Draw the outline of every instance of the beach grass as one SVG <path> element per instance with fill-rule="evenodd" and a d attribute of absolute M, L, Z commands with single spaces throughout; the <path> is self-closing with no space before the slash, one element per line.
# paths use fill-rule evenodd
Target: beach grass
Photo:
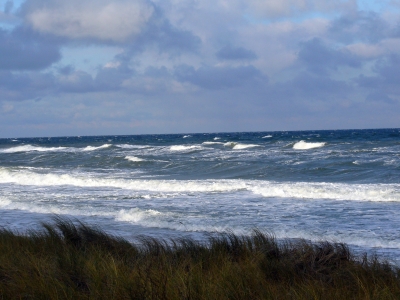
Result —
<path fill-rule="evenodd" d="M 400 299 L 400 269 L 376 257 L 355 256 L 345 244 L 326 242 L 313 243 L 303 240 L 278 242 L 272 234 L 254 230 L 251 236 L 239 236 L 232 233 L 227 233 L 211 236 L 204 242 L 186 238 L 169 240 L 156 239 L 149 237 L 139 237 L 135 243 L 108 234 L 98 228 L 89 226 L 77 221 L 57 218 L 53 222 L 44 224 L 41 230 L 18 233 L 5 229 L 0 229 L 0 299 Z"/>

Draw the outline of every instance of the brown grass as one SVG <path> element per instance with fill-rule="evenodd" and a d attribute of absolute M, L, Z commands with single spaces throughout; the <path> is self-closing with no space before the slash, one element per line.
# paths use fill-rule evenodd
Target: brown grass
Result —
<path fill-rule="evenodd" d="M 374 257 L 354 257 L 345 244 L 324 242 L 314 244 L 304 240 L 295 242 L 286 241 L 278 243 L 273 235 L 255 230 L 251 236 L 239 236 L 229 233 L 210 238 L 204 244 L 191 239 L 159 240 L 142 236 L 135 245 L 121 238 L 111 236 L 96 228 L 81 223 L 57 218 L 53 224 L 44 224 L 42 231 L 33 231 L 23 235 L 4 229 L 0 231 L 0 299 L 400 299 L 400 270 Z"/>

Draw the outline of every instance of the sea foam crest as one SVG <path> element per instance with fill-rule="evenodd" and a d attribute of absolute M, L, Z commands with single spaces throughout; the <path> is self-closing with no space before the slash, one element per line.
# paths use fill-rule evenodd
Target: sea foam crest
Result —
<path fill-rule="evenodd" d="M 92 151 L 102 149 L 108 148 L 112 146 L 111 144 L 106 144 L 96 147 L 92 146 L 88 146 L 82 149 L 82 151 Z"/>
<path fill-rule="evenodd" d="M 206 145 L 215 145 L 220 144 L 221 145 L 225 143 L 219 142 L 206 141 L 201 144 Z"/>
<path fill-rule="evenodd" d="M 115 219 L 118 221 L 122 221 L 129 222 L 137 223 L 146 219 L 151 218 L 162 215 L 162 213 L 158 211 L 150 209 L 146 210 L 143 210 L 139 208 L 134 208 L 127 210 L 123 209 L 118 212 Z"/>
<path fill-rule="evenodd" d="M 259 145 L 251 144 L 244 144 L 233 142 L 228 142 L 223 144 L 225 145 L 223 146 L 230 147 L 235 150 L 239 150 L 246 149 L 250 148 L 259 147 Z"/>
<path fill-rule="evenodd" d="M 9 153 L 28 152 L 36 151 L 39 152 L 48 152 L 63 151 L 69 149 L 66 147 L 43 147 L 28 145 L 21 145 L 23 146 L 18 146 L 6 149 L 2 149 L 1 148 L 0 153 Z"/>
<path fill-rule="evenodd" d="M 170 149 L 172 151 L 182 151 L 195 150 L 199 150 L 202 148 L 199 146 L 193 145 L 189 146 L 179 145 L 173 145 L 175 146 L 171 146 Z"/>
<path fill-rule="evenodd" d="M 116 147 L 124 149 L 141 149 L 148 148 L 151 146 L 141 145 L 137 145 L 123 144 L 120 144 L 116 145 Z"/>
<path fill-rule="evenodd" d="M 125 159 L 126 159 L 133 162 L 141 162 L 145 160 L 134 156 L 126 156 Z"/>
<path fill-rule="evenodd" d="M 323 147 L 326 143 L 324 142 L 306 142 L 303 140 L 301 140 L 293 145 L 293 149 L 302 150 L 306 150 L 310 149 Z"/>
<path fill-rule="evenodd" d="M 80 187 L 107 187 L 137 191 L 141 192 L 145 191 L 149 192 L 186 193 L 190 192 L 199 193 L 234 193 L 240 191 L 248 191 L 264 197 L 292 198 L 297 199 L 319 199 L 366 201 L 375 201 L 380 202 L 389 201 L 400 202 L 400 184 L 356 184 L 334 183 L 290 182 L 281 183 L 277 182 L 235 179 L 205 180 L 154 180 L 109 178 L 89 176 L 84 173 L 80 175 L 58 174 L 41 174 L 26 170 L 21 170 L 15 171 L 3 168 L 0 168 L 0 183 L 12 183 L 20 185 L 47 186 L 57 186 L 68 185 Z"/>

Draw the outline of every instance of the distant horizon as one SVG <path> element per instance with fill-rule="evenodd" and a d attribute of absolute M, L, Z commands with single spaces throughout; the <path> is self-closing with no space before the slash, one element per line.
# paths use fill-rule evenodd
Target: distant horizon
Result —
<path fill-rule="evenodd" d="M 0 137 L 0 139 L 30 139 L 51 138 L 64 138 L 75 137 L 73 138 L 80 137 L 110 137 L 133 136 L 160 135 L 188 135 L 211 134 L 228 134 L 235 133 L 239 134 L 244 133 L 263 133 L 286 132 L 305 132 L 310 131 L 308 132 L 329 131 L 341 131 L 364 130 L 400 130 L 400 128 L 392 127 L 394 128 L 359 128 L 337 129 L 319 129 L 289 130 L 284 130 L 250 131 L 240 131 L 212 132 L 214 131 L 208 132 L 189 132 L 167 133 L 154 133 L 132 134 L 116 134 L 94 135 L 75 135 L 47 136 L 43 136 L 7 137 Z"/>

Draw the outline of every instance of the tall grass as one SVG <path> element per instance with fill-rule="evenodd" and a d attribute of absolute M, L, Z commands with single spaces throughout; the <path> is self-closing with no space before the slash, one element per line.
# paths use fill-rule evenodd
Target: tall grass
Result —
<path fill-rule="evenodd" d="M 134 245 L 121 238 L 109 235 L 97 228 L 80 223 L 58 218 L 51 224 L 43 224 L 42 230 L 20 234 L 4 229 L 0 230 L 0 299 L 400 299 L 400 270 L 374 257 L 354 257 L 345 244 L 323 242 L 314 244 L 306 241 L 291 241 L 277 242 L 273 235 L 255 230 L 251 236 L 239 236 L 229 233 L 211 237 L 204 243 L 190 239 L 160 240 L 142 236 Z"/>

